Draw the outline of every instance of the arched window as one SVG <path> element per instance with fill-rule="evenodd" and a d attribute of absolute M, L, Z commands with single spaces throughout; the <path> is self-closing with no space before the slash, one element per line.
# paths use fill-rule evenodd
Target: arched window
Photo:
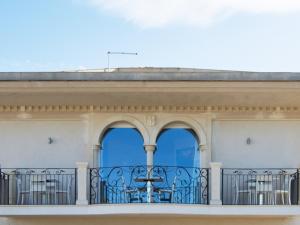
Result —
<path fill-rule="evenodd" d="M 109 128 L 104 135 L 101 143 L 102 145 L 100 153 L 100 167 L 108 167 L 125 166 L 146 165 L 146 156 L 143 145 L 144 142 L 142 136 L 138 130 L 134 128 Z"/>
<path fill-rule="evenodd" d="M 157 147 L 156 151 L 154 155 L 154 165 L 172 166 L 195 167 L 200 167 L 200 157 L 198 139 L 196 135 L 192 129 L 184 128 L 167 128 L 163 129 L 157 139 Z"/>

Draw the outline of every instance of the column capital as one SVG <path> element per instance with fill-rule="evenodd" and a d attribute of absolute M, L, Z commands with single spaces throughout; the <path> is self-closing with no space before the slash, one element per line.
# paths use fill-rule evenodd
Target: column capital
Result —
<path fill-rule="evenodd" d="M 148 168 L 149 166 L 152 167 L 153 165 L 153 158 L 154 152 L 156 148 L 156 145 L 144 145 L 144 148 L 146 152 L 147 156 L 147 164 Z"/>
<path fill-rule="evenodd" d="M 213 168 L 221 168 L 223 164 L 220 162 L 210 162 L 210 167 Z"/>
<path fill-rule="evenodd" d="M 201 152 L 208 150 L 208 146 L 205 144 L 199 144 L 199 148 Z"/>
<path fill-rule="evenodd" d="M 96 150 L 100 149 L 101 146 L 98 144 L 90 144 L 87 146 L 90 151 L 98 151 Z"/>
<path fill-rule="evenodd" d="M 156 150 L 156 145 L 144 145 L 145 151 L 148 152 L 150 151 L 153 152 Z"/>
<path fill-rule="evenodd" d="M 88 162 L 76 162 L 76 165 L 79 170 L 79 168 L 82 169 L 87 169 L 88 167 Z"/>

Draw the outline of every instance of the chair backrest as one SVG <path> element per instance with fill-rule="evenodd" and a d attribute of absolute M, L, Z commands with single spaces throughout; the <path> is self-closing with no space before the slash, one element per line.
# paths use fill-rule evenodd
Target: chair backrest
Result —
<path fill-rule="evenodd" d="M 176 187 L 177 176 L 175 176 L 172 184 L 172 191 L 175 191 Z"/>
<path fill-rule="evenodd" d="M 175 176 L 172 184 L 171 189 L 170 202 L 172 203 L 176 201 L 174 201 L 175 199 L 176 185 L 177 180 L 177 176 Z"/>
<path fill-rule="evenodd" d="M 17 192 L 21 192 L 22 190 L 22 183 L 21 178 L 16 177 L 17 191 Z"/>
<path fill-rule="evenodd" d="M 128 196 L 127 190 L 128 192 L 129 188 L 126 183 L 124 175 L 123 177 L 122 175 L 120 179 L 121 181 L 121 187 L 122 185 L 120 192 L 121 190 L 121 195 L 120 197 L 122 198 L 121 196 L 123 195 L 123 199 L 120 199 L 120 202 L 129 203 L 130 203 L 130 193 Z"/>
<path fill-rule="evenodd" d="M 237 175 L 233 176 L 234 182 L 234 186 L 236 187 L 234 187 L 236 192 L 239 192 L 240 189 L 239 184 L 239 177 L 240 176 Z"/>
<path fill-rule="evenodd" d="M 247 176 L 239 175 L 238 174 L 233 176 L 232 176 L 234 180 L 233 185 L 234 183 L 235 192 L 244 191 L 254 191 L 256 188 L 256 184 L 257 180 L 256 175 Z"/>
<path fill-rule="evenodd" d="M 47 180 L 47 184 L 49 188 L 50 187 L 53 187 L 55 185 L 57 189 L 62 191 L 66 191 L 70 192 L 72 189 L 73 182 L 74 180 L 74 176 L 70 174 L 68 174 L 66 175 L 58 176 L 57 179 L 49 180 Z M 50 181 L 50 184 L 48 184 L 49 183 Z"/>
<path fill-rule="evenodd" d="M 33 192 L 45 192 L 47 187 L 46 179 L 46 175 L 44 174 L 31 174 L 30 177 L 30 191 Z"/>
<path fill-rule="evenodd" d="M 128 189 L 127 188 L 126 181 L 125 182 L 125 177 L 123 176 L 121 176 L 120 180 L 121 178 L 121 185 L 124 190 Z"/>
<path fill-rule="evenodd" d="M 25 192 L 29 191 L 30 187 L 30 180 L 25 180 L 28 178 L 25 176 L 16 176 L 16 184 L 17 192 Z"/>
<path fill-rule="evenodd" d="M 273 190 L 290 191 L 291 187 L 291 183 L 293 179 L 295 179 L 296 178 L 292 175 L 287 173 L 283 174 L 281 174 L 274 177 L 273 182 Z"/>
<path fill-rule="evenodd" d="M 67 190 L 71 192 L 74 178 L 73 175 L 67 175 Z"/>
<path fill-rule="evenodd" d="M 252 183 L 256 181 L 252 179 L 254 178 L 249 179 L 251 178 L 244 179 L 244 177 L 239 175 L 235 175 L 233 176 L 234 182 L 234 186 L 236 187 L 234 187 L 236 192 L 247 190 L 248 190 L 252 189 L 255 184 Z"/>

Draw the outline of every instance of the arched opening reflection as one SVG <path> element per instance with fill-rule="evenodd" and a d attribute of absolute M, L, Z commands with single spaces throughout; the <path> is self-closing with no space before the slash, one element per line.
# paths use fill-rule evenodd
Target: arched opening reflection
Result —
<path fill-rule="evenodd" d="M 156 151 L 154 155 L 154 165 L 172 166 L 195 167 L 200 167 L 200 159 L 198 139 L 195 133 L 192 129 L 182 128 L 166 128 L 168 129 L 163 129 L 157 139 L 157 147 Z"/>
<path fill-rule="evenodd" d="M 103 167 L 129 166 L 142 165 L 146 165 L 146 157 L 143 145 L 144 142 L 142 136 L 139 131 L 135 128 L 109 128 L 104 135 L 102 141 L 102 145 L 100 153 L 100 166 Z"/>

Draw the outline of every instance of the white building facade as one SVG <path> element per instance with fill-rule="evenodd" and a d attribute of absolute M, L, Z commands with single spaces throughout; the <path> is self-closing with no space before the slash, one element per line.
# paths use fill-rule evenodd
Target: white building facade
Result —
<path fill-rule="evenodd" d="M 298 224 L 300 220 L 299 174 L 300 164 L 300 73 L 259 73 L 228 71 L 150 68 L 132 68 L 128 69 L 117 69 L 112 72 L 97 71 L 83 72 L 0 73 L 0 139 L 1 143 L 0 158 L 0 224 L 108 224 Z"/>

